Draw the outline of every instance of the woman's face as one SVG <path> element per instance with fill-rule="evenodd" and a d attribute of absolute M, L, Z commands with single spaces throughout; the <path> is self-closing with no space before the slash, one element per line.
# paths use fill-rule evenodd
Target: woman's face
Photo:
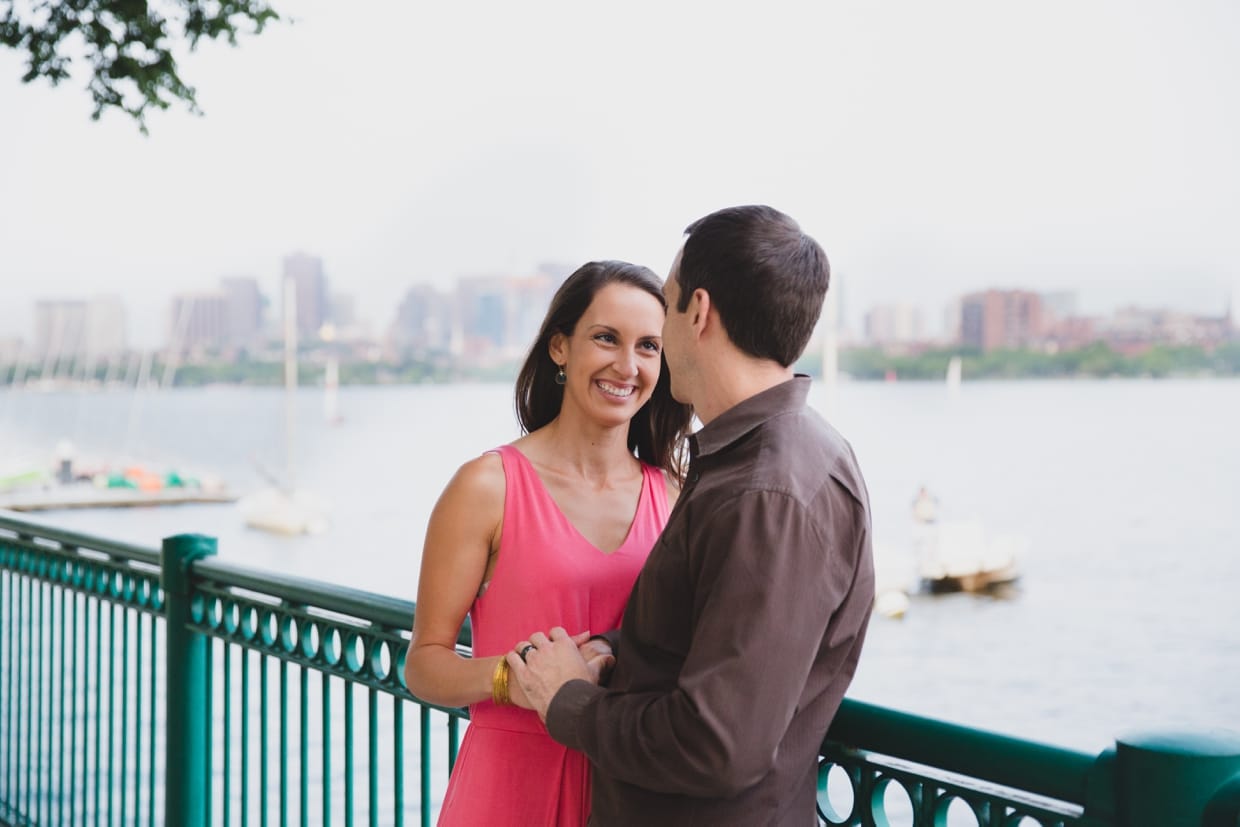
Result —
<path fill-rule="evenodd" d="M 651 396 L 659 377 L 664 311 L 661 302 L 645 290 L 625 283 L 611 283 L 600 289 L 578 322 L 572 336 L 553 336 L 550 349 L 552 359 L 563 367 L 566 373 L 565 405 L 571 401 L 603 424 L 623 424 L 632 418 Z"/>

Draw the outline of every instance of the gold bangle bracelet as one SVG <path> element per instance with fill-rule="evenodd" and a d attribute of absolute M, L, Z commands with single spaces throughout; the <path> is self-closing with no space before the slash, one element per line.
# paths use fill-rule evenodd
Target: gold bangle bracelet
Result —
<path fill-rule="evenodd" d="M 510 668 L 505 657 L 501 656 L 493 673 L 492 686 L 492 701 L 497 706 L 511 705 L 508 683 L 510 674 Z"/>

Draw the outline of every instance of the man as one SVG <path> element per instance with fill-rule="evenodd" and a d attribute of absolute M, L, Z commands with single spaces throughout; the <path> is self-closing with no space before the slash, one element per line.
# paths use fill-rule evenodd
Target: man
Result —
<path fill-rule="evenodd" d="M 852 450 L 842 437 L 806 405 L 809 377 L 794 375 L 790 367 L 803 351 L 821 311 L 830 273 L 824 252 L 791 218 L 766 206 L 722 209 L 691 225 L 663 289 L 669 305 L 662 338 L 674 397 L 693 406 L 704 427 L 690 439 L 690 469 L 680 498 L 634 587 L 615 645 L 615 665 L 607 689 L 596 685 L 599 643 L 579 646 L 562 628 L 534 634 L 507 655 L 509 668 L 557 741 L 585 752 L 594 767 L 592 825 L 813 825 L 817 751 L 856 668 L 874 595 L 868 496 Z"/>

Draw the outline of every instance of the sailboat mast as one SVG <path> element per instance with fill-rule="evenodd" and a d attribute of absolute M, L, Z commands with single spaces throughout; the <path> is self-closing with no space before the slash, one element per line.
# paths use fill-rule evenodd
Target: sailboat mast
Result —
<path fill-rule="evenodd" d="M 284 332 L 285 419 L 285 474 L 284 483 L 286 492 L 291 494 L 294 489 L 295 423 L 295 399 L 298 381 L 297 372 L 297 315 L 296 282 L 290 277 L 286 277 L 284 283 L 284 305 L 283 312 Z"/>

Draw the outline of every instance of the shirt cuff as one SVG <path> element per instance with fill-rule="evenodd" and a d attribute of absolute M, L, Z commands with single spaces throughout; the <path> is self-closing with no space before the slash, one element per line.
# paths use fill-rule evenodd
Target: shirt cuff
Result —
<path fill-rule="evenodd" d="M 564 684 L 553 697 L 547 710 L 546 723 L 549 734 L 556 741 L 572 749 L 583 750 L 578 737 L 577 725 L 587 704 L 605 691 L 586 680 L 574 679 Z"/>
<path fill-rule="evenodd" d="M 613 654 L 618 654 L 620 638 L 620 629 L 615 629 L 606 633 L 590 635 L 589 640 L 598 639 L 606 641 L 611 648 Z"/>

